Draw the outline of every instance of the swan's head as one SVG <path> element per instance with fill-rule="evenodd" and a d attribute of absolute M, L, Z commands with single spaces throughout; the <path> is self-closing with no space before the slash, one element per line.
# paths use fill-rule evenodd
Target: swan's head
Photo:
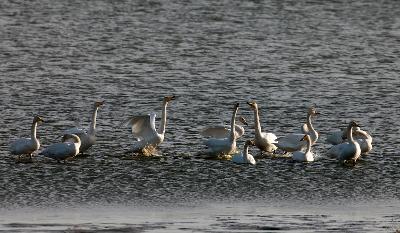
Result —
<path fill-rule="evenodd" d="M 64 142 L 69 140 L 70 139 L 75 143 L 80 143 L 81 141 L 80 139 L 77 135 L 73 134 L 65 134 L 64 136 L 63 134 L 62 141 Z"/>
<path fill-rule="evenodd" d="M 353 128 L 357 127 L 360 127 L 360 125 L 353 120 L 353 122 L 352 120 L 349 124 L 350 127 L 355 127 Z"/>
<path fill-rule="evenodd" d="M 39 116 L 35 116 L 33 120 L 34 123 L 42 123 L 45 121 Z"/>
<path fill-rule="evenodd" d="M 311 141 L 311 139 L 309 135 L 307 134 L 303 135 L 305 136 L 299 141 Z"/>
<path fill-rule="evenodd" d="M 103 106 L 105 101 L 96 101 L 94 105 L 95 108 L 99 108 L 99 107 Z"/>
<path fill-rule="evenodd" d="M 239 108 L 239 103 L 235 103 L 234 107 L 234 111 L 235 110 Z"/>
<path fill-rule="evenodd" d="M 254 146 L 255 145 L 255 141 L 253 140 L 247 140 L 245 143 L 246 146 Z"/>
<path fill-rule="evenodd" d="M 176 97 L 174 96 L 165 96 L 164 98 L 164 102 L 168 103 L 169 102 L 176 99 Z"/>
<path fill-rule="evenodd" d="M 311 106 L 308 110 L 308 115 L 315 116 L 320 114 L 321 113 L 317 112 L 315 104 L 314 106 Z"/>
<path fill-rule="evenodd" d="M 248 126 L 248 123 L 244 117 L 240 117 L 239 120 L 241 123 L 247 126 Z"/>
<path fill-rule="evenodd" d="M 252 108 L 253 110 L 258 108 L 256 101 L 250 101 L 246 103 L 250 106 L 251 110 Z"/>

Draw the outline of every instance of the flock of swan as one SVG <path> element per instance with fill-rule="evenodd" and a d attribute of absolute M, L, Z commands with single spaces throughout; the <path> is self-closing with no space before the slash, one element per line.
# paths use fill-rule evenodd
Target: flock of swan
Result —
<path fill-rule="evenodd" d="M 239 109 L 239 103 L 234 104 L 230 127 L 220 126 L 207 127 L 199 133 L 205 137 L 204 144 L 207 148 L 207 158 L 220 158 L 229 159 L 236 163 L 256 164 L 256 160 L 249 152 L 249 147 L 254 146 L 258 148 L 262 155 L 275 156 L 278 151 L 285 154 L 289 154 L 294 161 L 307 162 L 313 162 L 315 156 L 311 149 L 318 139 L 319 135 L 312 125 L 312 118 L 319 114 L 314 105 L 307 110 L 307 122 L 301 126 L 300 132 L 291 134 L 278 138 L 274 133 L 262 132 L 260 121 L 258 105 L 255 101 L 249 101 L 248 106 L 254 111 L 254 139 L 246 141 L 242 152 L 237 151 L 236 140 L 244 134 L 245 130 L 243 126 L 236 124 L 237 113 Z M 157 130 L 155 124 L 156 114 L 133 116 L 122 123 L 130 127 L 135 140 L 130 148 L 129 152 L 146 156 L 150 155 L 164 140 L 167 118 L 167 104 L 176 98 L 173 96 L 166 96 L 163 100 L 160 126 Z M 372 137 L 355 122 L 351 121 L 346 129 L 329 133 L 326 141 L 333 145 L 327 152 L 329 157 L 337 159 L 342 162 L 355 164 L 362 154 L 365 154 L 372 150 Z M 68 159 L 86 151 L 96 143 L 96 120 L 98 110 L 105 102 L 95 102 L 91 118 L 91 122 L 87 130 L 75 127 L 64 131 L 61 142 L 49 145 L 38 154 L 59 161 Z M 34 153 L 40 149 L 40 143 L 36 136 L 38 123 L 45 122 L 40 116 L 35 116 L 31 128 L 31 137 L 19 139 L 10 144 L 10 153 L 19 159 L 23 156 L 27 156 L 31 160 Z M 247 121 L 241 116 L 238 121 L 244 125 L 248 125 Z"/>

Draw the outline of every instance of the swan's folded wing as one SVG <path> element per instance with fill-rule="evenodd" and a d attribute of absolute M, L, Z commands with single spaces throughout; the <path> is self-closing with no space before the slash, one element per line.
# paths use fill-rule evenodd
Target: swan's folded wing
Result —
<path fill-rule="evenodd" d="M 328 135 L 326 139 L 326 142 L 331 144 L 333 145 L 337 145 L 344 142 L 343 137 L 342 139 L 343 133 L 343 132 L 339 130 L 340 131 L 335 131 L 328 133 Z"/>
<path fill-rule="evenodd" d="M 278 139 L 276 135 L 272 133 L 268 133 L 262 132 L 262 137 L 267 139 L 268 143 L 275 143 L 279 142 L 276 140 Z"/>
<path fill-rule="evenodd" d="M 200 134 L 205 137 L 220 138 L 225 138 L 229 137 L 230 133 L 230 131 L 227 127 L 223 126 L 216 126 L 212 127 L 209 127 L 201 131 Z"/>
<path fill-rule="evenodd" d="M 136 138 L 140 140 L 144 139 L 155 133 L 155 114 L 151 114 L 149 115 L 135 116 L 131 117 L 125 121 L 125 124 L 131 127 L 133 136 Z"/>

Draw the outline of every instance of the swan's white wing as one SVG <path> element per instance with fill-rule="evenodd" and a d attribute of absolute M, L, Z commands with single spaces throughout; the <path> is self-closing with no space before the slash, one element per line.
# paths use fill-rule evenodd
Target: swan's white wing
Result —
<path fill-rule="evenodd" d="M 262 137 L 267 139 L 268 143 L 277 143 L 277 139 L 278 139 L 276 135 L 272 133 L 267 133 L 263 132 L 261 133 Z"/>
<path fill-rule="evenodd" d="M 51 145 L 42 151 L 40 154 L 50 158 L 57 159 L 65 159 L 76 155 L 76 151 L 74 143 L 57 143 Z"/>
<path fill-rule="evenodd" d="M 229 137 L 230 133 L 230 129 L 224 126 L 215 126 L 213 127 L 209 127 L 200 132 L 201 135 L 205 137 L 220 138 L 225 138 Z"/>
<path fill-rule="evenodd" d="M 31 139 L 27 139 L 23 138 L 15 141 L 10 145 L 9 149 L 11 153 L 15 155 L 24 154 L 28 154 L 35 150 L 35 148 L 33 144 Z"/>
<path fill-rule="evenodd" d="M 341 130 L 337 131 L 336 131 L 328 133 L 328 135 L 326 139 L 326 142 L 331 144 L 333 145 L 337 145 L 344 142 L 343 137 L 342 139 L 343 133 L 343 131 L 339 131 Z"/>
<path fill-rule="evenodd" d="M 308 124 L 303 124 L 301 128 L 301 132 L 304 134 L 310 134 L 310 131 L 307 125 Z"/>
<path fill-rule="evenodd" d="M 306 145 L 305 141 L 301 141 L 301 140 L 304 136 L 304 134 L 289 134 L 289 135 L 282 137 L 278 139 L 278 143 L 275 145 L 279 148 L 289 152 L 301 150 L 302 148 L 306 146 Z"/>
<path fill-rule="evenodd" d="M 134 116 L 128 119 L 125 123 L 129 126 L 131 127 L 134 137 L 140 140 L 142 140 L 150 137 L 156 133 L 157 133 L 155 129 L 155 120 L 156 114 L 149 114 L 151 115 Z"/>

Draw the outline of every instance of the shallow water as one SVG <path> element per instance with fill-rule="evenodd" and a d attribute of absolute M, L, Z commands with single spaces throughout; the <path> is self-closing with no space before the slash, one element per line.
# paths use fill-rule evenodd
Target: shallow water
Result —
<path fill-rule="evenodd" d="M 55 224 L 58 229 L 71 229 L 70 212 L 86 215 L 85 223 L 102 226 L 92 215 L 104 206 L 103 212 L 114 213 L 121 209 L 137 217 L 143 208 L 150 226 L 136 219 L 126 219 L 123 214 L 117 214 L 109 222 L 134 225 L 134 231 L 174 231 L 175 224 L 189 231 L 258 231 L 237 221 L 230 226 L 217 224 L 216 216 L 234 209 L 240 219 L 261 227 L 264 221 L 276 222 L 281 231 L 346 231 L 362 232 L 395 231 L 388 227 L 398 228 L 399 217 L 393 210 L 400 207 L 398 135 L 400 124 L 398 120 L 400 74 L 400 1 L 329 1 L 186 1 L 120 1 L 113 3 L 106 1 L 1 1 L 0 6 L 0 89 L 3 126 L 0 130 L 1 149 L 0 172 L 0 196 L 1 216 L 5 216 L 0 230 L 19 229 L 21 224 L 44 223 Z M 307 106 L 315 103 L 322 114 L 313 121 L 321 136 L 313 151 L 319 155 L 315 163 L 297 164 L 285 159 L 260 159 L 255 167 L 234 165 L 227 161 L 207 161 L 198 157 L 204 150 L 199 132 L 205 126 L 228 122 L 234 102 L 241 102 L 239 113 L 252 122 L 252 113 L 244 102 L 252 99 L 257 100 L 261 110 L 261 122 L 264 131 L 273 132 L 280 136 L 297 131 L 305 121 Z M 29 135 L 29 127 L 34 114 L 41 114 L 48 121 L 38 127 L 38 135 L 44 147 L 59 140 L 62 131 L 79 123 L 86 127 L 89 123 L 90 109 L 94 100 L 105 100 L 106 104 L 98 113 L 98 143 L 88 152 L 89 156 L 62 164 L 39 157 L 29 164 L 17 164 L 7 151 L 8 143 L 19 137 Z M 125 160 L 125 152 L 133 140 L 128 129 L 119 125 L 127 116 L 155 111 L 160 115 L 162 95 L 175 94 L 179 98 L 169 105 L 166 139 L 159 149 L 162 158 L 149 160 Z M 324 143 L 327 132 L 346 125 L 353 118 L 374 136 L 374 150 L 354 167 L 344 167 L 325 155 L 328 145 Z M 152 208 L 167 213 L 171 225 L 159 228 L 160 216 L 152 215 Z M 196 219 L 193 224 L 176 224 L 180 212 L 176 206 L 186 209 L 188 219 Z M 43 211 L 42 221 L 21 217 L 27 207 L 35 213 Z M 319 216 L 328 205 L 329 227 L 318 223 L 326 221 Z M 360 206 L 369 211 L 353 219 L 350 213 Z M 253 130 L 247 128 L 247 134 L 237 142 L 241 149 L 245 139 L 252 138 Z M 266 218 L 246 217 L 248 209 L 251 215 L 265 212 Z M 45 227 L 40 225 L 31 230 L 51 230 L 53 226 Z M 84 204 L 88 209 L 69 210 Z M 271 208 L 260 203 L 273 203 L 276 208 Z M 313 216 L 299 221 L 296 216 Z M 56 207 L 67 209 L 58 215 Z M 301 228 L 305 223 L 310 224 L 308 228 Z"/>

